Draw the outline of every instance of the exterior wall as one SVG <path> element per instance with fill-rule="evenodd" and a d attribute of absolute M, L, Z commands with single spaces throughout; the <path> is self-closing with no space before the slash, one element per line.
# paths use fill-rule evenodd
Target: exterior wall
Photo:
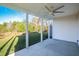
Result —
<path fill-rule="evenodd" d="M 77 34 L 78 36 L 77 31 L 77 17 L 75 15 L 71 15 L 71 16 L 62 17 L 58 18 L 55 18 L 53 22 L 53 37 L 56 39 L 58 39 L 72 42 L 77 42 L 78 38 Z"/>

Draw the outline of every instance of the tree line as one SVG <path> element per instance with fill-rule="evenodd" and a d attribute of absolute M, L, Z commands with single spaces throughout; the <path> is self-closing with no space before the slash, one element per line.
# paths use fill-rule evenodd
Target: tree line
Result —
<path fill-rule="evenodd" d="M 8 22 L 10 23 L 5 22 L 2 24 L 0 24 L 0 32 L 10 32 L 14 31 L 19 32 L 25 32 L 26 30 L 26 22 L 25 21 L 19 22 L 13 21 L 15 22 Z M 32 21 L 33 22 L 28 22 L 28 31 L 31 32 L 40 32 L 41 25 L 40 24 L 40 19 L 36 17 L 34 17 Z M 43 31 L 47 31 L 48 30 L 48 26 L 46 25 L 47 26 L 43 26 Z"/>

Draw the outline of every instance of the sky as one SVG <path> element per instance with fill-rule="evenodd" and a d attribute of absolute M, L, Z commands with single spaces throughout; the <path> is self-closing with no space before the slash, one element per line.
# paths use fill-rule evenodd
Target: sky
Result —
<path fill-rule="evenodd" d="M 3 24 L 4 22 L 8 22 L 12 21 L 10 22 L 17 21 L 22 21 L 26 19 L 26 14 L 23 12 L 17 11 L 3 6 L 0 6 L 0 24 Z M 29 15 L 29 21 L 31 21 L 32 20 L 34 16 L 33 15 Z"/>

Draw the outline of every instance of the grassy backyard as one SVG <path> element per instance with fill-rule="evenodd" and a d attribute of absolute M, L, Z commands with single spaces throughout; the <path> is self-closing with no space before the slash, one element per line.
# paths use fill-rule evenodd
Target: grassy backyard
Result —
<path fill-rule="evenodd" d="M 25 38 L 25 33 L 10 33 L 8 34 L 3 38 L 0 38 L 0 55 L 2 56 L 6 56 L 10 54 L 20 50 L 26 47 L 25 45 L 26 45 L 25 41 L 26 43 Z M 29 46 L 30 46 L 36 43 L 40 42 L 40 33 L 36 32 L 33 32 L 29 33 Z M 47 37 L 47 32 L 43 32 L 43 37 L 44 35 L 43 39 L 46 39 Z"/>
<path fill-rule="evenodd" d="M 26 24 L 27 26 L 26 21 L 25 13 L 24 12 L 22 13 L 18 12 L 20 11 L 13 10 L 9 8 L 2 6 L 1 8 L 0 6 L 1 11 L 0 16 L 1 16 L 0 29 L 0 56 L 6 56 L 20 50 L 26 47 L 26 33 L 25 35 L 26 29 Z M 28 25 L 29 39 L 29 46 L 30 46 L 36 43 L 40 42 L 40 35 L 41 37 L 40 33 L 41 27 L 41 22 L 40 18 L 34 15 L 29 14 L 29 16 L 27 17 L 31 18 L 29 17 L 33 18 L 28 20 Z M 44 32 L 42 33 L 44 34 L 43 37 L 44 41 L 46 39 L 48 35 L 47 36 L 48 27 L 47 22 L 44 18 L 44 24 L 42 28 Z"/>

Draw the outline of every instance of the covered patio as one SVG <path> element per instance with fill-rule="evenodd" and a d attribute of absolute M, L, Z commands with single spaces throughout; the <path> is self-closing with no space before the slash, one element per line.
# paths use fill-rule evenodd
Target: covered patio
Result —
<path fill-rule="evenodd" d="M 12 3 L 8 4 L 4 3 L 5 4 L 1 4 L 1 5 L 17 10 L 22 11 L 26 13 L 26 48 L 23 49 L 8 56 L 79 56 L 79 48 L 78 43 L 79 45 L 79 4 L 61 3 L 52 3 L 48 4 L 40 3 L 42 4 L 38 3 L 40 4 L 35 3 L 37 4 L 25 3 L 20 3 L 16 4 L 18 3 L 10 4 Z M 40 42 L 31 46 L 29 46 L 29 42 L 28 27 L 28 15 L 31 14 L 38 16 L 41 20 L 41 37 Z M 43 39 L 43 28 L 42 30 L 43 25 L 43 21 L 44 17 L 48 22 L 48 39 L 44 40 Z M 45 6 L 48 6 L 50 10 L 51 9 L 53 9 L 54 10 L 58 8 L 59 10 L 57 11 L 64 11 L 64 14 L 63 12 L 57 13 L 50 14 L 52 13 L 48 11 Z M 60 6 L 64 6 L 63 8 L 59 8 Z M 49 37 L 52 36 L 52 38 Z"/>
<path fill-rule="evenodd" d="M 20 51 L 14 53 L 8 56 L 79 56 L 79 48 L 76 43 L 75 43 L 64 41 L 59 40 L 55 39 L 51 40 L 53 39 L 46 39 L 48 40 L 44 40 L 44 41 L 31 46 L 28 48 L 26 48 Z"/>

